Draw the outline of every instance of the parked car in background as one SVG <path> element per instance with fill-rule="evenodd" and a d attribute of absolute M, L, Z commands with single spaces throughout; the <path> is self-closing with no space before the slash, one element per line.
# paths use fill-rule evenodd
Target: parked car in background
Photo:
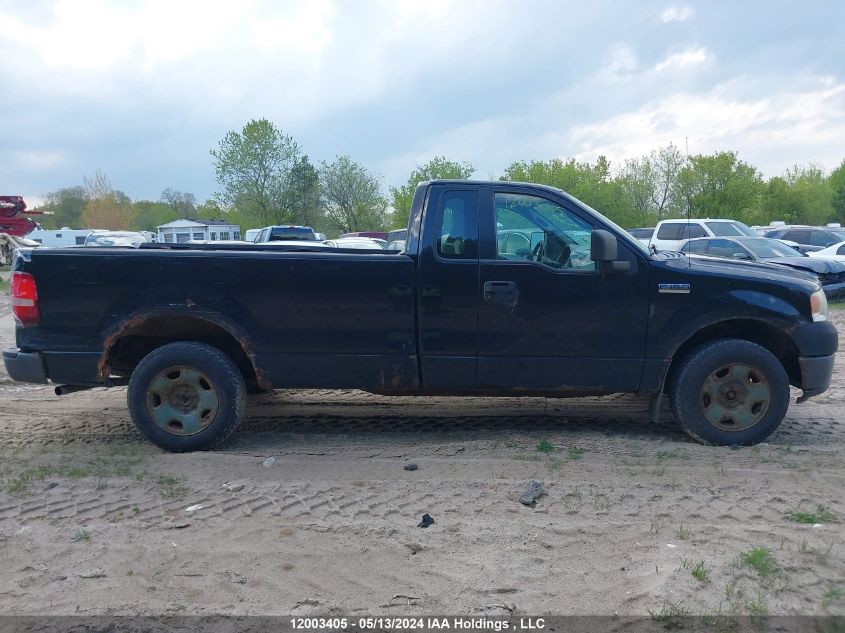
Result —
<path fill-rule="evenodd" d="M 39 227 L 25 235 L 26 239 L 32 240 L 44 246 L 55 247 L 82 246 L 85 242 L 87 237 L 92 233 L 92 229 L 71 229 L 65 226 L 61 229 L 53 230 L 43 229 Z"/>
<path fill-rule="evenodd" d="M 765 237 L 790 241 L 798 244 L 801 252 L 807 253 L 821 250 L 834 245 L 845 240 L 845 229 L 832 227 L 819 227 L 795 225 L 787 225 L 764 233 Z"/>
<path fill-rule="evenodd" d="M 387 244 L 386 250 L 393 250 L 403 252 L 406 246 L 406 242 L 405 238 L 400 240 L 395 240 Z"/>
<path fill-rule="evenodd" d="M 358 249 L 381 250 L 385 250 L 387 244 L 385 240 L 363 237 L 350 237 L 344 238 L 343 237 L 333 240 L 328 240 L 323 243 L 334 248 Z"/>
<path fill-rule="evenodd" d="M 637 228 L 627 229 L 628 233 L 637 239 L 642 243 L 648 245 L 650 241 L 654 234 L 655 227 L 651 227 L 647 228 Z"/>
<path fill-rule="evenodd" d="M 120 246 L 137 247 L 145 243 L 149 243 L 153 241 L 148 236 L 141 232 L 119 231 L 93 231 L 87 237 L 84 242 L 84 246 L 105 247 L 116 247 Z"/>
<path fill-rule="evenodd" d="M 389 243 L 402 240 L 403 241 L 407 240 L 407 236 L 408 232 L 407 228 L 403 228 L 387 232 L 385 240 Z"/>
<path fill-rule="evenodd" d="M 798 252 L 777 240 L 760 237 L 736 237 L 734 238 L 700 238 L 690 240 L 683 244 L 680 251 L 692 255 L 698 255 L 784 266 L 811 274 L 816 277 L 829 298 L 839 298 L 845 296 L 845 263 L 832 259 L 812 258 Z"/>
<path fill-rule="evenodd" d="M 387 242 L 388 236 L 388 232 L 370 231 L 361 231 L 359 232 L 354 232 L 344 233 L 339 236 L 340 239 L 346 238 L 357 237 L 363 237 L 379 239 Z"/>
<path fill-rule="evenodd" d="M 659 252 L 666 251 L 677 251 L 685 240 L 703 237 L 734 237 L 739 236 L 758 237 L 757 233 L 743 223 L 735 220 L 713 219 L 674 219 L 664 220 L 658 223 L 649 244 Z"/>
<path fill-rule="evenodd" d="M 815 258 L 824 258 L 835 259 L 839 261 L 845 261 L 845 241 L 843 241 L 826 248 L 816 251 L 808 253 L 809 256 Z"/>
<path fill-rule="evenodd" d="M 253 241 L 256 243 L 277 242 L 299 242 L 303 241 L 312 242 L 316 242 L 320 241 L 312 227 L 307 226 L 289 225 L 273 225 L 261 229 Z"/>
<path fill-rule="evenodd" d="M 262 229 L 258 228 L 254 229 L 249 229 L 245 231 L 244 237 L 244 241 L 249 242 L 254 242 L 257 236 L 258 236 Z"/>

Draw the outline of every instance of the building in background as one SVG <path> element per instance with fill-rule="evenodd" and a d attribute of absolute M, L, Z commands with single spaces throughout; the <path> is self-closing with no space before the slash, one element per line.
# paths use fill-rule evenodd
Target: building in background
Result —
<path fill-rule="evenodd" d="M 192 240 L 220 240 L 224 241 L 235 240 L 240 240 L 240 227 L 224 220 L 214 219 L 195 219 L 189 218 L 175 220 L 157 227 L 159 243 L 183 243 Z"/>

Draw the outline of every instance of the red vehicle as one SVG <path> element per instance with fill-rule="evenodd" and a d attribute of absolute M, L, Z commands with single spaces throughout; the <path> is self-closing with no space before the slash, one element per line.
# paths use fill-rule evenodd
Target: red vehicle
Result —
<path fill-rule="evenodd" d="M 24 217 L 24 214 L 40 214 L 40 212 L 26 212 L 26 204 L 21 196 L 0 196 L 0 233 L 5 233 L 14 236 L 25 236 L 39 226 L 32 218 Z"/>

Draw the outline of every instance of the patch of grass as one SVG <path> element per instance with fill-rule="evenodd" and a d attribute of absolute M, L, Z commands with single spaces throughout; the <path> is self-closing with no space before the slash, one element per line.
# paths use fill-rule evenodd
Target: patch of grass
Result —
<path fill-rule="evenodd" d="M 672 459 L 683 460 L 690 460 L 690 455 L 684 452 L 679 449 L 674 449 L 669 451 L 659 451 L 656 455 L 656 461 L 659 463 Z"/>
<path fill-rule="evenodd" d="M 687 540 L 691 534 L 690 530 L 682 524 L 676 529 L 675 535 L 677 539 L 682 540 Z"/>
<path fill-rule="evenodd" d="M 91 537 L 89 532 L 83 528 L 76 533 L 72 538 L 73 542 L 86 542 L 90 541 Z"/>
<path fill-rule="evenodd" d="M 815 512 L 791 511 L 785 515 L 787 519 L 797 523 L 810 524 L 830 523 L 838 521 L 836 515 L 830 512 L 828 508 L 822 504 L 818 504 Z"/>
<path fill-rule="evenodd" d="M 845 592 L 840 585 L 830 584 L 822 598 L 822 607 L 826 609 L 826 608 L 835 603 L 841 602 L 845 596 Z"/>
<path fill-rule="evenodd" d="M 845 310 L 845 301 L 836 301 L 832 302 L 829 302 L 828 307 L 833 310 Z"/>
<path fill-rule="evenodd" d="M 9 288 L 9 286 L 8 282 L 4 279 L 0 278 L 0 293 L 4 293 L 8 292 Z"/>
<path fill-rule="evenodd" d="M 691 575 L 698 580 L 703 583 L 709 582 L 710 579 L 709 574 L 709 570 L 707 569 L 703 560 L 695 562 L 685 558 L 682 562 L 682 567 L 686 570 L 690 571 Z"/>
<path fill-rule="evenodd" d="M 654 515 L 650 517 L 650 532 L 657 534 L 662 527 L 662 523 L 659 516 Z"/>
<path fill-rule="evenodd" d="M 162 473 L 157 476 L 155 481 L 158 486 L 160 495 L 165 498 L 180 498 L 185 496 L 188 492 L 188 488 L 180 483 L 180 480 L 174 476 L 166 473 Z"/>
<path fill-rule="evenodd" d="M 567 458 L 572 461 L 579 460 L 583 458 L 585 451 L 583 448 L 576 446 L 570 447 L 567 451 Z"/>
<path fill-rule="evenodd" d="M 536 449 L 539 452 L 549 454 L 556 450 L 555 446 L 547 440 L 542 440 L 537 444 Z"/>
<path fill-rule="evenodd" d="M 779 572 L 780 569 L 770 550 L 762 547 L 755 547 L 745 552 L 739 554 L 738 562 L 743 566 L 754 569 L 760 577 L 770 576 Z"/>
<path fill-rule="evenodd" d="M 660 611 L 647 610 L 651 620 L 660 623 L 665 629 L 669 630 L 685 628 L 686 624 L 684 620 L 692 616 L 692 611 L 682 603 L 675 603 L 667 601 L 661 605 Z"/>

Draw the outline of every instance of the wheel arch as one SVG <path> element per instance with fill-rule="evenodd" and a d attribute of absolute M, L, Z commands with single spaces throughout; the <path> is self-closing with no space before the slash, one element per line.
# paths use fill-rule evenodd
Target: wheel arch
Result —
<path fill-rule="evenodd" d="M 672 354 L 663 382 L 663 390 L 670 390 L 674 376 L 683 359 L 693 350 L 706 343 L 726 338 L 736 338 L 755 343 L 765 348 L 777 358 L 786 372 L 791 385 L 801 386 L 801 372 L 798 360 L 800 354 L 794 342 L 787 333 L 765 321 L 751 318 L 741 318 L 721 321 L 709 325 L 697 331 L 676 347 Z"/>
<path fill-rule="evenodd" d="M 272 388 L 271 382 L 258 364 L 251 341 L 235 326 L 216 316 L 192 314 L 148 312 L 133 315 L 114 326 L 104 340 L 102 354 L 98 363 L 99 374 L 104 380 L 113 375 L 129 375 L 143 358 L 152 351 L 169 343 L 180 341 L 191 341 L 209 344 L 219 349 L 232 359 L 242 374 L 246 382 L 267 390 Z"/>

